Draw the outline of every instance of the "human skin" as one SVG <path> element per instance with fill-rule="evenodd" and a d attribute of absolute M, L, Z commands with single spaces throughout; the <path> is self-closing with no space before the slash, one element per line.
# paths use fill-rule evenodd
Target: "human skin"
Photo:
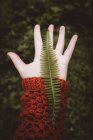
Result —
<path fill-rule="evenodd" d="M 56 56 L 59 72 L 59 77 L 57 77 L 60 85 L 60 90 L 57 97 L 55 95 L 53 99 L 57 99 L 56 100 L 55 105 L 53 100 L 52 105 L 54 105 L 52 109 L 51 112 L 53 113 L 51 119 L 51 114 L 49 110 L 51 106 L 50 106 L 48 98 L 43 81 L 42 77 L 40 73 L 41 68 L 40 66 L 41 52 L 43 45 L 42 39 L 40 31 L 40 26 L 36 25 L 34 29 L 34 36 L 35 52 L 34 61 L 29 64 L 25 64 L 17 54 L 13 52 L 9 52 L 6 54 L 10 57 L 19 73 L 22 78 L 22 82 L 24 93 L 22 97 L 21 98 L 21 102 L 23 107 L 19 117 L 19 123 L 18 127 L 15 132 L 13 140 L 25 140 L 29 139 L 34 140 L 64 140 L 63 129 L 63 124 L 65 115 L 65 111 L 67 103 L 67 89 L 68 85 L 66 80 L 67 76 L 67 74 L 68 64 L 71 58 L 77 39 L 77 35 L 72 36 L 72 37 L 69 44 L 67 48 L 63 53 L 65 38 L 65 27 L 63 26 L 60 27 L 58 41 L 55 49 L 51 50 L 54 51 Z M 53 25 L 49 25 L 48 29 L 49 31 L 49 35 L 51 43 L 51 46 L 53 46 L 53 35 L 54 27 Z M 58 111 L 57 117 L 55 121 L 55 127 L 51 125 L 54 124 L 54 117 L 56 113 L 56 109 L 57 107 Z M 60 103 L 58 103 L 59 101 L 58 97 L 60 97 Z"/>
<path fill-rule="evenodd" d="M 32 77 L 38 77 L 42 76 L 40 74 L 40 65 L 41 51 L 43 46 L 40 28 L 40 25 L 36 24 L 38 25 L 35 25 L 34 32 L 34 37 L 35 53 L 34 58 L 33 62 L 32 62 L 28 64 L 24 63 L 18 55 L 14 52 L 7 52 L 7 54 L 11 59 L 16 68 L 20 75 L 22 79 Z M 67 75 L 68 65 L 72 56 L 73 50 L 74 52 L 75 45 L 77 41 L 78 36 L 77 35 L 73 35 L 66 49 L 63 54 L 65 39 L 65 27 L 63 26 L 61 26 L 59 30 L 59 34 L 58 41 L 54 50 L 52 51 L 55 51 L 58 64 L 59 70 L 59 77 L 57 78 L 65 80 L 67 79 Z M 48 28 L 51 42 L 53 46 L 53 37 L 54 25 L 50 24 Z"/>

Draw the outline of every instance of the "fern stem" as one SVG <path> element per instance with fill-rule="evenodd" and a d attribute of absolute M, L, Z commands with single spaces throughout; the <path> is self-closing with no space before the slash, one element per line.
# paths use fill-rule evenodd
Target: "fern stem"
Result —
<path fill-rule="evenodd" d="M 51 80 L 50 79 L 51 85 L 52 90 L 51 88 L 52 92 L 53 100 L 53 107 L 52 116 L 53 114 L 52 118 L 52 122 L 56 121 L 55 120 L 54 113 L 55 115 L 55 96 L 53 88 L 53 82 L 51 70 L 50 58 L 51 58 L 49 55 L 49 53 L 46 55 L 48 55 L 47 59 L 48 58 L 49 74 L 50 78 Z M 49 46 L 52 46 L 48 44 L 50 44 L 49 37 L 49 33 L 47 33 L 47 42 L 46 47 L 47 45 L 47 51 L 51 48 L 48 49 Z"/>

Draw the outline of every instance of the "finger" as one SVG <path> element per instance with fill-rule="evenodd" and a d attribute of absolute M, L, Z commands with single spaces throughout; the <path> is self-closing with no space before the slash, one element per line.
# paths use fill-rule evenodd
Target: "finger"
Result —
<path fill-rule="evenodd" d="M 16 53 L 12 52 L 8 52 L 7 54 L 11 59 L 13 63 L 20 74 L 24 69 L 25 65 L 26 65 Z"/>
<path fill-rule="evenodd" d="M 71 39 L 69 44 L 67 48 L 64 53 L 64 55 L 66 58 L 69 63 L 69 61 L 72 55 L 73 51 L 75 47 L 76 42 L 78 37 L 77 35 L 74 35 Z"/>
<path fill-rule="evenodd" d="M 40 55 L 42 47 L 42 41 L 40 29 L 40 25 L 37 24 L 34 29 L 34 37 L 35 51 L 35 56 L 34 60 L 41 58 L 40 57 Z"/>
<path fill-rule="evenodd" d="M 62 26 L 60 28 L 58 40 L 57 44 L 56 49 L 57 50 L 61 53 L 63 53 L 64 46 L 65 38 L 65 28 L 66 27 Z"/>
<path fill-rule="evenodd" d="M 54 25 L 51 24 L 52 25 L 49 25 L 48 29 L 49 31 L 50 41 L 53 48 L 53 37 Z"/>

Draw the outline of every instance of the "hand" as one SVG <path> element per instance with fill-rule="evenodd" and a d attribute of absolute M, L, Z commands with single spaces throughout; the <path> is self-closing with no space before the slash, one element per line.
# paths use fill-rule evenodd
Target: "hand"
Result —
<path fill-rule="evenodd" d="M 34 38 L 35 50 L 35 54 L 33 62 L 32 62 L 29 64 L 25 64 L 17 54 L 13 52 L 9 52 L 6 54 L 10 57 L 19 73 L 23 80 L 25 78 L 35 77 L 39 77 L 41 76 L 40 73 L 40 57 L 42 46 L 42 39 L 40 30 L 40 26 L 38 25 L 36 25 L 34 29 Z M 59 31 L 59 35 L 57 44 L 55 49 L 53 50 L 55 51 L 58 62 L 60 77 L 58 78 L 66 80 L 67 76 L 67 74 L 68 64 L 71 58 L 73 51 L 74 50 L 78 35 L 77 37 L 77 35 L 73 35 L 67 48 L 64 53 L 63 55 L 63 53 L 65 38 L 65 27 L 63 26 L 61 26 Z M 53 34 L 54 26 L 52 25 L 51 24 L 48 28 L 50 36 L 51 42 L 53 45 Z"/>

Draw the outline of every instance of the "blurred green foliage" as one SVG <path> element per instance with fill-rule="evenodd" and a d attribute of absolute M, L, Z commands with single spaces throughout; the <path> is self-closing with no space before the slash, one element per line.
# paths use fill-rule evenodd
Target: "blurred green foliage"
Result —
<path fill-rule="evenodd" d="M 78 43 L 77 44 L 72 58 L 69 65 L 68 70 L 69 91 L 68 92 L 68 103 L 66 117 L 64 126 L 65 140 L 93 140 L 93 98 L 93 85 L 92 87 L 93 79 L 92 73 L 93 71 L 93 50 L 92 46 L 93 42 L 93 30 L 92 26 L 93 22 L 93 1 L 91 0 L 31 0 L 15 0 L 17 1 L 9 0 L 0 0 L 0 140 L 12 140 L 13 134 L 18 124 L 17 120 L 18 120 L 19 113 L 21 109 L 20 97 L 23 93 L 21 82 L 22 79 L 19 75 L 10 59 L 7 57 L 6 53 L 10 51 L 16 52 L 26 63 L 30 63 L 33 59 L 34 55 L 34 50 L 33 31 L 34 27 L 37 23 L 41 25 L 42 33 L 51 23 L 55 25 L 55 33 L 54 31 L 55 39 L 55 45 L 57 41 L 59 27 L 62 25 L 66 26 L 66 48 L 72 35 L 76 33 L 79 35 Z"/>

